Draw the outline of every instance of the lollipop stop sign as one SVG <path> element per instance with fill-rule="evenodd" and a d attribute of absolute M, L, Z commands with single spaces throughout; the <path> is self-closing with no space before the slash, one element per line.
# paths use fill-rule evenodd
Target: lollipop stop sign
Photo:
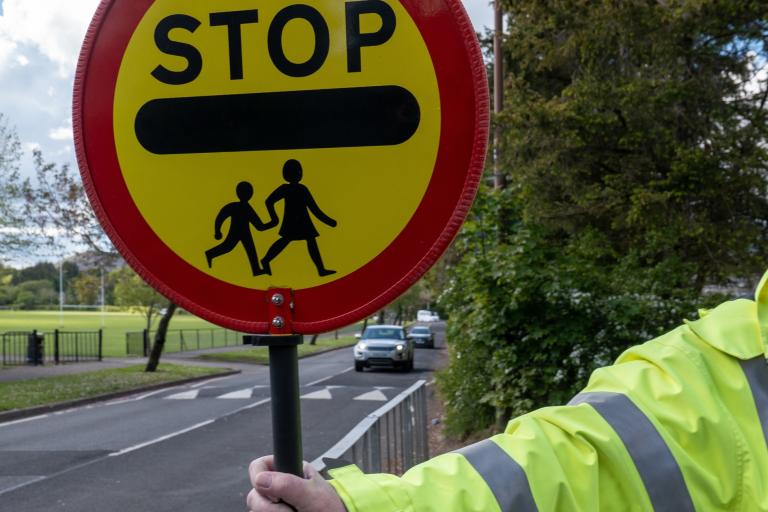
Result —
<path fill-rule="evenodd" d="M 459 0 L 316 0 L 312 2 L 231 0 L 224 4 L 207 0 L 101 0 L 81 52 L 75 84 L 73 124 L 79 165 L 88 195 L 101 224 L 125 259 L 146 281 L 183 308 L 216 324 L 243 332 L 266 334 L 249 340 L 270 346 L 274 421 L 276 458 L 280 469 L 301 474 L 301 452 L 296 351 L 301 335 L 330 331 L 368 317 L 399 296 L 422 276 L 449 245 L 469 210 L 481 178 L 488 134 L 488 95 L 484 64 L 473 28 Z"/>

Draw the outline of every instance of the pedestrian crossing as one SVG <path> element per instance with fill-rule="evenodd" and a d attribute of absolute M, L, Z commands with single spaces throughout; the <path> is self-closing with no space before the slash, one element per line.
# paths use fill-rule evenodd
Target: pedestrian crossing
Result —
<path fill-rule="evenodd" d="M 301 400 L 332 400 L 336 398 L 358 401 L 386 402 L 397 394 L 397 388 L 386 386 L 377 386 L 367 390 L 357 387 L 328 385 L 316 390 L 317 386 L 305 388 L 300 396 Z M 216 386 L 195 388 L 182 391 L 173 392 L 163 395 L 157 396 L 157 398 L 176 401 L 200 399 L 204 398 L 222 400 L 249 400 L 255 398 L 262 398 L 269 395 L 269 388 L 266 384 L 237 389 L 227 388 L 222 389 Z"/>

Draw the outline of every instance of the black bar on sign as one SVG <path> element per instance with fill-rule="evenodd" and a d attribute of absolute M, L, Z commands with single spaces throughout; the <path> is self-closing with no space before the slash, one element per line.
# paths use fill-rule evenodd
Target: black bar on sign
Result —
<path fill-rule="evenodd" d="M 141 107 L 136 117 L 135 128 L 137 139 L 146 150 L 156 154 L 172 154 L 331 148 L 398 145 L 411 138 L 420 124 L 420 109 L 417 99 L 407 90 L 397 85 L 353 88 L 173 98 L 151 100 Z"/>

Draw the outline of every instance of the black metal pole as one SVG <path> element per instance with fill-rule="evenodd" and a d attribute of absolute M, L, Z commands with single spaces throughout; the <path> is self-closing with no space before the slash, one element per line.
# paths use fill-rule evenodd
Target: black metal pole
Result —
<path fill-rule="evenodd" d="M 300 408 L 297 346 L 303 343 L 303 337 L 299 335 L 277 336 L 263 335 L 247 336 L 244 337 L 244 344 L 269 347 L 273 445 L 274 458 L 276 471 L 293 474 L 303 478 L 303 455 Z"/>
<path fill-rule="evenodd" d="M 275 465 L 275 469 L 280 472 L 290 473 L 300 477 L 304 477 L 302 458 L 303 458 L 298 375 L 298 358 L 297 345 L 273 345 L 269 347 L 271 392 L 272 398 L 272 422 Z"/>

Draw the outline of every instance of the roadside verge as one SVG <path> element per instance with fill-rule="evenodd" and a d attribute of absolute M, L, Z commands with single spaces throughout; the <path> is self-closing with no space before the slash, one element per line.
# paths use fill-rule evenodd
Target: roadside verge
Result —
<path fill-rule="evenodd" d="M 154 375 L 144 376 L 142 370 L 143 364 L 126 368 L 102 370 L 80 374 L 57 377 L 52 377 L 0 384 L 0 409 L 9 409 L 0 412 L 0 423 L 22 419 L 123 397 L 196 382 L 239 374 L 241 370 L 234 370 L 223 368 L 207 368 L 172 365 L 161 365 L 162 371 Z"/>

